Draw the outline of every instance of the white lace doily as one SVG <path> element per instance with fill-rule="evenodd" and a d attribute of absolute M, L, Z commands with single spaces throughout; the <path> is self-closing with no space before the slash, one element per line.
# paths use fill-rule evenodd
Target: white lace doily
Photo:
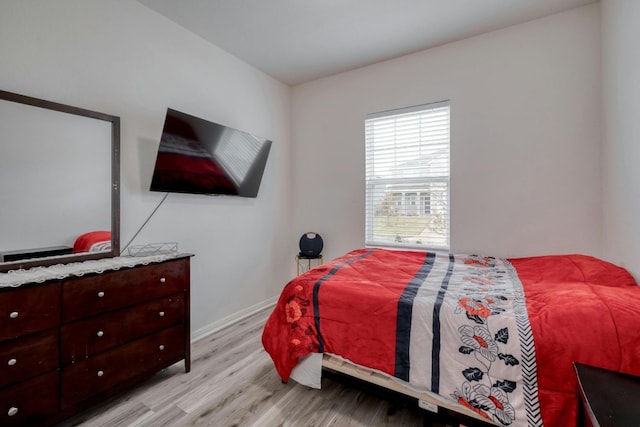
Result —
<path fill-rule="evenodd" d="M 137 265 L 145 265 L 164 261 L 185 256 L 186 254 L 171 253 L 165 254 L 139 257 L 125 256 L 78 262 L 37 267 L 26 269 L 11 270 L 5 273 L 0 273 L 0 288 L 13 287 L 17 287 L 27 283 L 42 283 L 49 280 L 63 279 L 70 276 L 80 276 L 90 273 L 100 273 L 110 270 L 117 270 L 124 267 L 133 267 Z"/>

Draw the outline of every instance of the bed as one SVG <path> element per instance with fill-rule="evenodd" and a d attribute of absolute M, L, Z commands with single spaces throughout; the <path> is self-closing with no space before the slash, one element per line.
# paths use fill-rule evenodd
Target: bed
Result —
<path fill-rule="evenodd" d="M 427 408 L 442 407 L 497 425 L 525 426 L 530 425 L 575 426 L 578 408 L 576 379 L 572 363 L 577 362 L 632 374 L 640 374 L 640 287 L 625 269 L 593 257 L 582 255 L 554 255 L 514 259 L 426 252 L 366 248 L 353 251 L 297 277 L 285 286 L 275 307 L 264 327 L 262 342 L 283 381 L 288 381 L 301 361 L 318 360 L 326 367 L 366 378 L 373 382 L 418 398 Z"/>
<path fill-rule="evenodd" d="M 98 231 L 92 231 L 81 234 L 75 239 L 72 251 L 73 253 L 96 252 L 111 251 L 111 232 L 100 230 Z"/>
<path fill-rule="evenodd" d="M 156 188 L 163 191 L 189 192 L 207 194 L 215 193 L 224 194 L 236 194 L 238 190 L 220 164 L 210 152 L 203 148 L 197 140 L 195 135 L 190 138 L 169 133 L 163 133 L 158 152 L 151 184 L 152 189 Z"/>

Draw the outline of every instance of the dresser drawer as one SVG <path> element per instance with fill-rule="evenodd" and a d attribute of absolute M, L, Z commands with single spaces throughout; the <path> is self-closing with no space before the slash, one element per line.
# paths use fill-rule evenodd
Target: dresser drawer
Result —
<path fill-rule="evenodd" d="M 63 282 L 63 298 L 62 311 L 63 321 L 67 322 L 87 317 L 107 311 L 128 306 L 186 290 L 189 278 L 189 259 L 182 259 L 163 263 L 117 271 L 108 272 L 98 275 L 72 279 Z"/>
<path fill-rule="evenodd" d="M 184 293 L 174 295 L 95 317 L 64 325 L 61 330 L 61 339 L 62 345 L 61 356 L 63 364 L 74 363 L 98 353 L 182 322 L 184 317 Z"/>
<path fill-rule="evenodd" d="M 50 284 L 0 292 L 0 341 L 7 339 L 57 326 L 60 321 L 60 283 Z"/>
<path fill-rule="evenodd" d="M 58 412 L 58 402 L 59 380 L 58 371 L 43 375 L 11 387 L 0 389 L 0 426 L 39 426 L 43 424 L 43 420 L 52 416 Z"/>
<path fill-rule="evenodd" d="M 58 329 L 52 329 L 47 331 L 34 334 L 21 338 L 5 341 L 0 344 L 0 388 L 50 371 L 57 370 L 58 366 Z"/>
<path fill-rule="evenodd" d="M 77 363 L 63 368 L 62 379 L 62 410 L 69 409 L 89 398 L 137 376 L 153 373 L 185 357 L 184 325 L 178 325 L 155 334 L 132 342 Z"/>

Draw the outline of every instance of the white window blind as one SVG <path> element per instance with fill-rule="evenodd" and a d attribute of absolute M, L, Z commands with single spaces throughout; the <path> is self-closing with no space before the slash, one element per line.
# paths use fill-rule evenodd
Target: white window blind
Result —
<path fill-rule="evenodd" d="M 371 246 L 381 246 L 411 248 L 449 249 L 449 176 L 450 110 L 449 101 L 368 115 L 365 121 L 366 183 L 366 245 Z"/>
<path fill-rule="evenodd" d="M 214 152 L 215 159 L 220 163 L 232 179 L 237 186 L 241 185 L 244 181 L 248 172 L 265 141 L 253 135 L 240 132 L 232 131 L 227 129 L 220 135 L 217 146 Z"/>

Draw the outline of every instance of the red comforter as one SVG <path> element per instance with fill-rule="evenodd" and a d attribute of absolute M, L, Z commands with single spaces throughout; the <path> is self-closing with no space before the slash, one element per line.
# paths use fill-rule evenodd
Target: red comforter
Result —
<path fill-rule="evenodd" d="M 572 361 L 640 375 L 640 289 L 626 270 L 588 256 L 568 255 L 513 259 L 509 260 L 522 284 L 536 354 L 538 394 L 544 424 L 551 427 L 575 425 L 577 402 L 576 382 Z M 358 364 L 398 376 L 397 353 L 407 332 L 398 327 L 398 301 L 418 274 L 428 253 L 363 249 L 350 253 L 294 279 L 284 288 L 276 307 L 266 323 L 262 339 L 264 347 L 270 355 L 281 378 L 286 381 L 300 358 L 312 352 L 328 352 L 337 354 Z M 480 304 L 467 309 L 467 315 L 482 316 L 487 307 Z"/>
<path fill-rule="evenodd" d="M 211 157 L 199 157 L 168 152 L 158 152 L 151 188 L 159 188 L 166 191 L 191 192 L 205 194 L 234 194 L 238 191 L 235 185 L 228 177 L 220 165 Z"/>
<path fill-rule="evenodd" d="M 526 304 L 535 341 L 538 372 L 539 398 L 544 422 L 549 426 L 575 426 L 577 385 L 571 361 L 577 362 L 632 374 L 640 375 L 640 288 L 626 270 L 596 258 L 577 255 L 523 258 L 510 260 L 523 284 L 526 297 Z"/>

